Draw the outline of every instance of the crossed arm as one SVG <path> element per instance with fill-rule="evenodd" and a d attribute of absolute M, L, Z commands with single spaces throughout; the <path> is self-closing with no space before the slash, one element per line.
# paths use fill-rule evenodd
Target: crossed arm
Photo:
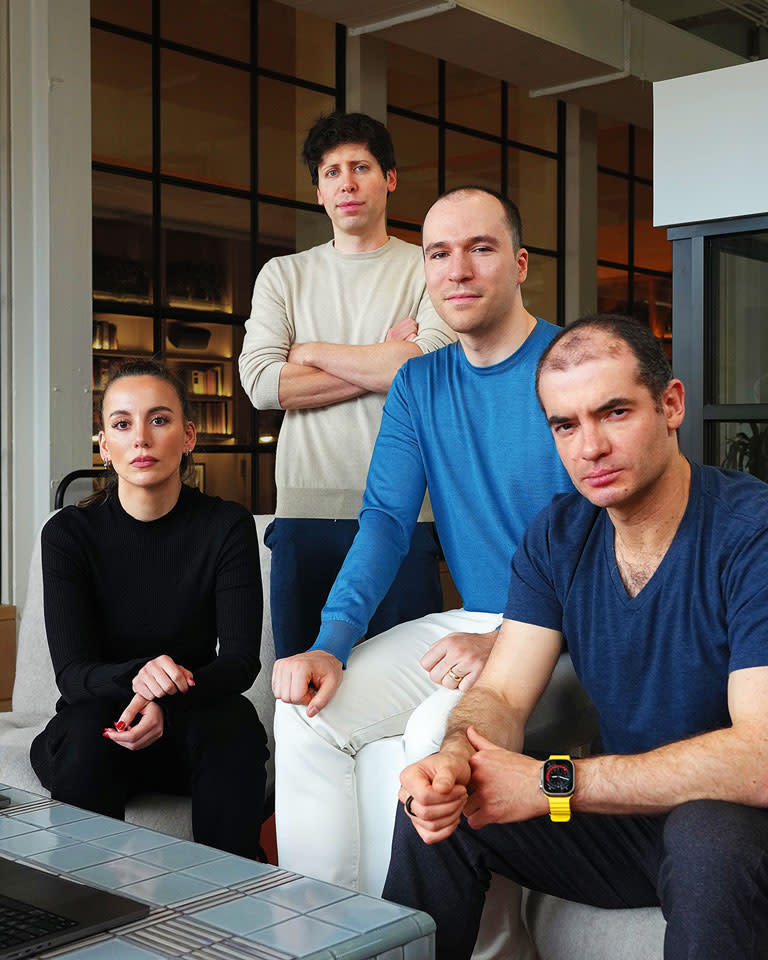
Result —
<path fill-rule="evenodd" d="M 414 318 L 405 318 L 390 329 L 384 342 L 367 345 L 355 345 L 315 342 L 294 344 L 290 349 L 286 363 L 281 367 L 278 391 L 280 405 L 284 409 L 307 409 L 325 406 L 362 395 L 368 392 L 386 393 L 399 367 L 410 357 L 420 355 L 422 351 L 413 341 L 419 329 Z"/>
<path fill-rule="evenodd" d="M 406 768 L 401 775 L 400 800 L 405 803 L 410 796 L 413 824 L 426 843 L 435 843 L 453 833 L 463 813 L 473 829 L 492 823 L 524 821 L 548 813 L 548 804 L 538 785 L 541 762 L 520 753 L 525 723 L 550 676 L 560 650 L 559 632 L 506 619 L 482 677 L 454 710 L 440 752 Z M 606 755 L 576 761 L 576 789 L 570 804 L 575 811 L 608 814 L 661 814 L 686 801 L 707 798 L 768 807 L 768 723 L 763 706 L 768 695 L 768 666 L 733 671 L 727 689 L 732 726 L 634 755 Z"/>

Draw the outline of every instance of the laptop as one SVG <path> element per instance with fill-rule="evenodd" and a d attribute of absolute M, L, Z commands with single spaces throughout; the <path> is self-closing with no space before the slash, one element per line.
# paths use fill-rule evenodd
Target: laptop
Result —
<path fill-rule="evenodd" d="M 51 874 L 40 869 L 0 857 L 0 960 L 16 960 L 141 919 L 149 913 L 149 905 Z"/>

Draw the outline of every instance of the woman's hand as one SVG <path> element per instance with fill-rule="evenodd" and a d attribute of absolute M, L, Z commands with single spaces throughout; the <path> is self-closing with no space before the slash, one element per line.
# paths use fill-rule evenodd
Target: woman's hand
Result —
<path fill-rule="evenodd" d="M 164 718 L 162 710 L 159 705 L 137 694 L 132 699 L 115 724 L 115 728 L 105 728 L 103 735 L 124 748 L 131 750 L 140 750 L 147 747 L 162 737 L 164 728 Z M 138 715 L 142 715 L 140 721 L 132 726 L 133 722 Z"/>
<path fill-rule="evenodd" d="M 190 687 L 195 685 L 192 672 L 176 662 L 167 655 L 162 655 L 149 661 L 141 668 L 132 681 L 132 688 L 134 692 L 148 701 L 178 692 L 186 693 Z"/>

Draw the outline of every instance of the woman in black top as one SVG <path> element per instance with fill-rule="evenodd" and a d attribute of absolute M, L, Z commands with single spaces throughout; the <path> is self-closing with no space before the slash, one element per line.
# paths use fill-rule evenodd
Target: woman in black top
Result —
<path fill-rule="evenodd" d="M 251 686 L 259 670 L 262 599 L 257 537 L 252 516 L 240 505 L 204 495 L 181 482 L 197 436 L 185 387 L 161 364 L 144 360 L 125 363 L 113 373 L 101 399 L 100 451 L 110 476 L 105 490 L 76 507 L 67 507 L 50 519 L 41 533 L 46 634 L 61 696 L 55 716 L 32 744 L 31 760 L 38 777 L 56 799 L 117 818 L 124 817 L 126 799 L 137 793 L 156 791 L 191 794 L 194 840 L 253 858 L 260 857 L 259 837 L 265 781 L 266 736 L 252 703 L 241 694 Z"/>

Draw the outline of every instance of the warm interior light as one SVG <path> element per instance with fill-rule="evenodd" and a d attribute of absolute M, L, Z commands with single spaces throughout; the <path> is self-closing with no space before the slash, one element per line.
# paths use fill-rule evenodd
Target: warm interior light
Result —
<path fill-rule="evenodd" d="M 274 442 L 277 438 L 271 434 L 259 435 L 258 442 L 261 444 L 266 444 Z"/>

